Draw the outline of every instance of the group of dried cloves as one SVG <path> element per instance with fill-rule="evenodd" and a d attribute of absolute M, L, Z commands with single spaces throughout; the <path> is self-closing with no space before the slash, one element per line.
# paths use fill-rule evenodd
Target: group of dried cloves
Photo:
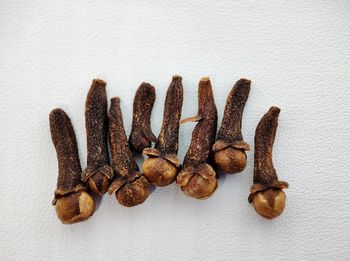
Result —
<path fill-rule="evenodd" d="M 87 166 L 83 172 L 80 163 L 75 133 L 68 115 L 61 109 L 54 109 L 49 116 L 52 140 L 57 153 L 59 174 L 53 203 L 58 217 L 64 224 L 70 224 L 85 220 L 95 212 L 95 202 L 91 192 L 100 196 L 107 192 L 111 194 L 115 193 L 117 201 L 123 206 L 130 207 L 143 203 L 149 196 L 152 186 L 165 186 L 175 181 L 187 196 L 198 199 L 206 199 L 214 193 L 218 185 L 216 170 L 231 174 L 240 172 L 245 169 L 247 157 L 245 152 L 250 149 L 248 144 L 244 142 L 241 131 L 242 115 L 250 90 L 250 80 L 244 79 L 237 81 L 228 96 L 220 129 L 217 134 L 217 113 L 211 83 L 208 77 L 204 77 L 200 80 L 198 90 L 198 112 L 196 116 L 180 120 L 183 100 L 182 77 L 174 75 L 167 91 L 162 126 L 158 138 L 153 134 L 150 123 L 151 115 L 156 96 L 154 87 L 147 83 L 142 83 L 136 93 L 133 106 L 133 117 L 131 134 L 128 140 L 125 132 L 119 98 L 113 97 L 107 114 L 106 82 L 97 79 L 93 81 L 86 100 L 85 111 L 85 120 L 87 140 Z M 271 107 L 259 122 L 255 133 L 254 180 L 248 200 L 260 215 L 269 219 L 279 216 L 284 209 L 286 197 L 282 189 L 287 188 L 289 183 L 279 181 L 272 160 L 272 150 L 280 111 L 279 107 Z M 190 122 L 197 122 L 192 134 L 192 140 L 182 165 L 177 155 L 180 123 Z M 142 153 L 148 157 L 143 163 L 141 174 L 132 153 Z M 152 142 L 156 144 L 152 149 Z"/>

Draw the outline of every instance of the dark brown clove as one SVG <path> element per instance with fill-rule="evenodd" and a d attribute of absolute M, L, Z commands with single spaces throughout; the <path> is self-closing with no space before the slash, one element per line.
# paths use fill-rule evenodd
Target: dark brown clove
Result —
<path fill-rule="evenodd" d="M 253 181 L 254 183 L 251 188 L 251 192 L 248 199 L 250 203 L 253 203 L 256 212 L 267 219 L 271 219 L 280 215 L 283 211 L 285 207 L 286 195 L 281 189 L 288 188 L 288 183 L 283 181 L 279 181 L 272 160 L 272 152 L 278 123 L 278 119 L 280 111 L 280 108 L 276 107 L 271 107 L 267 113 L 261 119 L 256 129 L 255 136 L 254 168 L 254 176 Z"/>
<path fill-rule="evenodd" d="M 247 157 L 245 151 L 250 151 L 249 145 L 243 141 L 241 130 L 243 112 L 250 90 L 250 85 L 251 81 L 246 79 L 239 79 L 234 86 L 228 96 L 227 99 L 221 126 L 218 132 L 215 144 L 213 146 L 215 164 L 218 169 L 226 173 L 232 174 L 240 172 L 245 169 Z"/>
<path fill-rule="evenodd" d="M 54 198 L 53 203 L 55 207 L 58 218 L 65 224 L 70 224 L 86 220 L 95 212 L 95 204 L 94 200 L 88 192 L 86 187 L 82 183 L 80 178 L 82 170 L 80 163 L 77 145 L 75 133 L 69 117 L 62 109 L 54 109 L 49 116 L 50 128 L 52 140 L 56 150 L 58 162 L 58 172 L 57 187 Z"/>
<path fill-rule="evenodd" d="M 127 207 L 131 207 L 142 203 L 146 200 L 150 193 L 150 185 L 148 181 L 139 171 L 137 164 L 132 155 L 132 153 L 129 147 L 123 121 L 122 114 L 120 107 L 120 99 L 117 97 L 111 99 L 111 103 L 108 115 L 109 123 L 109 129 L 110 145 L 112 160 L 112 166 L 117 175 L 108 190 L 109 194 L 115 193 L 117 199 L 120 204 Z"/>
<path fill-rule="evenodd" d="M 177 156 L 178 146 L 179 127 L 183 98 L 183 94 L 182 77 L 175 75 L 173 77 L 167 92 L 164 111 L 162 127 L 157 141 L 154 148 L 147 148 L 142 152 L 149 157 L 143 162 L 143 172 L 147 179 L 153 184 L 159 186 L 166 186 L 174 181 L 179 170 L 180 162 Z"/>
<path fill-rule="evenodd" d="M 85 119 L 87 142 L 87 166 L 82 175 L 82 180 L 87 183 L 88 187 L 95 193 L 99 195 L 106 193 L 113 177 L 113 170 L 109 164 L 109 160 L 107 140 L 108 127 L 107 114 L 107 108 L 106 83 L 102 80 L 94 79 L 86 99 L 85 110 Z"/>
<path fill-rule="evenodd" d="M 156 142 L 157 140 L 156 136 L 152 133 L 150 121 L 151 115 L 156 96 L 155 89 L 151 84 L 143 82 L 139 87 L 135 95 L 133 106 L 133 115 L 132 128 L 131 133 L 129 139 L 129 143 L 131 150 L 135 151 L 138 153 L 142 153 L 143 149 L 151 147 L 151 142 Z"/>
<path fill-rule="evenodd" d="M 177 182 L 185 194 L 191 197 L 199 199 L 204 199 L 210 197 L 215 192 L 217 185 L 216 172 L 209 163 L 211 159 L 211 150 L 214 143 L 217 125 L 217 111 L 210 81 L 208 77 L 204 77 L 199 81 L 198 96 L 198 113 L 196 116 L 182 120 L 181 123 L 192 121 L 198 122 L 192 134 L 192 138 L 190 146 L 183 163 L 183 167 L 177 178 Z"/>

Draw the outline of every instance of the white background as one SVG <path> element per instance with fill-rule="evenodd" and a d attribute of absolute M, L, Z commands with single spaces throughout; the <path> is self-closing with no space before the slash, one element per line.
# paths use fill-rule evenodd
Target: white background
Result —
<path fill-rule="evenodd" d="M 350 256 L 350 108 L 350 1 L 344 1 L 210 1 L 19 1 L 1 0 L 0 5 L 0 194 L 0 260 L 270 260 L 349 260 Z M 114 196 L 104 196 L 92 218 L 85 222 L 73 225 L 62 225 L 56 217 L 54 209 L 51 205 L 57 177 L 57 162 L 49 131 L 48 114 L 54 107 L 62 107 L 70 116 L 77 134 L 82 165 L 86 165 L 86 140 L 84 126 L 84 102 L 92 79 L 96 77 L 106 80 L 108 96 L 120 96 L 127 133 L 130 131 L 133 95 L 141 81 L 148 81 L 157 87 L 157 97 L 152 119 L 153 131 L 158 134 L 161 125 L 165 92 L 173 74 L 180 74 L 183 78 L 185 94 L 183 110 L 183 117 L 195 115 L 197 108 L 197 83 L 202 75 L 211 77 L 221 122 L 226 96 L 236 80 L 244 76 L 252 80 L 252 87 L 243 118 L 243 132 L 245 140 L 253 146 L 255 128 L 259 120 L 272 104 L 282 108 L 274 151 L 274 162 L 280 179 L 289 182 L 291 188 L 286 190 L 287 206 L 282 216 L 272 221 L 266 220 L 257 215 L 247 200 L 252 181 L 253 151 L 248 153 L 248 166 L 241 174 L 221 177 L 216 194 L 208 200 L 199 201 L 186 197 L 175 184 L 156 190 L 143 205 L 128 209 L 117 204 Z M 188 147 L 194 123 L 181 127 L 179 155 L 182 159 Z"/>

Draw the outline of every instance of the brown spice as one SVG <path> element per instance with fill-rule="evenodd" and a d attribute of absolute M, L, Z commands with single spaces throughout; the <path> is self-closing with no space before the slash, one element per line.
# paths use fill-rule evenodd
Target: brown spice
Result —
<path fill-rule="evenodd" d="M 267 113 L 261 119 L 256 129 L 255 136 L 254 168 L 254 183 L 251 188 L 251 192 L 248 199 L 250 203 L 253 203 L 255 210 L 262 216 L 269 219 L 279 216 L 284 211 L 286 197 L 282 189 L 288 188 L 288 183 L 283 181 L 279 181 L 272 160 L 272 152 L 278 123 L 278 119 L 280 111 L 280 108 L 276 107 L 271 107 Z"/>
<path fill-rule="evenodd" d="M 211 159 L 211 149 L 215 140 L 215 137 L 217 125 L 217 111 L 210 81 L 208 77 L 204 77 L 199 81 L 198 96 L 198 113 L 196 116 L 182 120 L 181 123 L 192 121 L 198 122 L 192 134 L 192 138 L 190 146 L 183 163 L 183 168 L 177 177 L 177 182 L 185 194 L 191 197 L 199 199 L 204 199 L 210 197 L 215 192 L 217 185 L 216 172 L 209 163 Z"/>
<path fill-rule="evenodd" d="M 95 203 L 93 198 L 88 193 L 86 188 L 82 183 L 80 178 L 82 170 L 80 163 L 77 145 L 75 133 L 69 117 L 62 109 L 54 109 L 49 116 L 50 128 L 52 140 L 56 150 L 58 162 L 58 171 L 57 188 L 55 192 L 55 196 L 52 204 L 55 205 L 57 216 L 64 224 L 71 224 L 85 220 L 93 214 L 95 210 Z"/>
<path fill-rule="evenodd" d="M 107 108 L 106 83 L 102 80 L 94 79 L 86 99 L 85 110 L 85 119 L 87 142 L 87 166 L 82 175 L 82 180 L 87 183 L 88 187 L 95 193 L 99 195 L 106 193 L 113 177 L 113 170 L 109 164 L 109 160 L 107 140 L 108 127 L 107 116 Z"/>
<path fill-rule="evenodd" d="M 133 106 L 133 117 L 131 135 L 130 133 L 129 142 L 130 148 L 138 153 L 142 153 L 143 149 L 147 148 L 151 146 L 151 142 L 156 142 L 157 140 L 156 136 L 152 133 L 150 121 L 151 115 L 156 96 L 155 89 L 151 84 L 143 82 L 139 87 L 135 95 Z"/>
<path fill-rule="evenodd" d="M 183 92 L 182 79 L 180 76 L 174 75 L 168 88 L 165 103 L 162 127 L 156 144 L 154 148 L 147 148 L 142 152 L 149 157 L 149 158 L 144 161 L 143 166 L 143 172 L 146 177 L 152 184 L 160 186 L 166 186 L 174 181 L 178 172 L 180 166 L 180 162 L 177 156 L 178 147 L 179 125 L 183 100 Z"/>
<path fill-rule="evenodd" d="M 243 141 L 241 130 L 243 112 L 250 90 L 251 81 L 246 79 L 239 79 L 234 86 L 228 95 L 221 126 L 218 132 L 215 144 L 213 146 L 215 164 L 218 169 L 226 173 L 232 174 L 235 173 L 240 172 L 245 168 L 247 157 L 245 151 L 250 151 L 249 145 Z"/>
<path fill-rule="evenodd" d="M 137 164 L 132 155 L 132 153 L 129 147 L 123 121 L 122 114 L 120 107 L 120 99 L 117 97 L 111 99 L 111 103 L 108 115 L 109 123 L 109 129 L 110 145 L 112 160 L 112 166 L 117 175 L 108 190 L 109 194 L 115 193 L 117 199 L 120 204 L 127 207 L 131 207 L 142 203 L 146 200 L 150 193 L 150 185 L 146 178 L 140 173 Z"/>

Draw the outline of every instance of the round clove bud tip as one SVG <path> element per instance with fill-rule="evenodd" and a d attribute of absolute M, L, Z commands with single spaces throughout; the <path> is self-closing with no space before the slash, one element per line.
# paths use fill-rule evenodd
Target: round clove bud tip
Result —
<path fill-rule="evenodd" d="M 84 191 L 80 191 L 63 196 L 57 199 L 55 206 L 57 215 L 60 220 L 65 224 L 71 224 L 86 220 L 94 213 L 95 209 L 95 204 L 94 200 L 91 195 Z"/>
<path fill-rule="evenodd" d="M 97 168 L 89 166 L 83 171 L 82 176 L 82 181 L 86 183 L 91 191 L 100 196 L 101 196 L 107 192 L 114 174 L 113 168 L 106 164 L 101 167 Z"/>
<path fill-rule="evenodd" d="M 226 173 L 231 174 L 237 173 L 242 171 L 245 169 L 246 165 L 247 157 L 245 152 L 243 149 L 239 149 L 231 147 L 225 147 L 227 148 L 221 150 L 215 151 L 214 156 L 214 160 L 217 167 L 217 168 Z"/>
<path fill-rule="evenodd" d="M 103 175 L 92 175 L 87 181 L 88 186 L 92 192 L 93 192 L 96 194 L 101 196 L 107 192 L 110 184 L 110 180 L 107 176 Z"/>
<path fill-rule="evenodd" d="M 150 157 L 145 160 L 142 165 L 143 173 L 150 183 L 157 186 L 165 186 L 172 183 L 175 180 L 178 169 L 176 166 L 167 160 L 163 158 L 159 157 Z"/>
<path fill-rule="evenodd" d="M 116 192 L 116 198 L 118 202 L 122 205 L 126 207 L 132 207 L 142 203 L 146 200 L 150 193 L 150 189 L 149 184 L 145 177 L 143 177 L 143 176 L 139 178 L 130 183 L 125 184 L 125 185 L 118 190 Z"/>
<path fill-rule="evenodd" d="M 253 197 L 253 204 L 256 211 L 259 214 L 265 218 L 270 219 L 272 219 L 280 215 L 283 211 L 285 207 L 286 198 L 285 194 L 282 190 L 268 189 L 269 190 L 257 192 Z"/>
<path fill-rule="evenodd" d="M 180 184 L 181 189 L 187 196 L 198 199 L 205 199 L 211 196 L 215 191 L 218 185 L 215 171 L 209 164 L 203 163 L 196 168 L 191 172 L 187 172 L 186 169 L 180 172 L 178 176 L 177 183 Z"/>

